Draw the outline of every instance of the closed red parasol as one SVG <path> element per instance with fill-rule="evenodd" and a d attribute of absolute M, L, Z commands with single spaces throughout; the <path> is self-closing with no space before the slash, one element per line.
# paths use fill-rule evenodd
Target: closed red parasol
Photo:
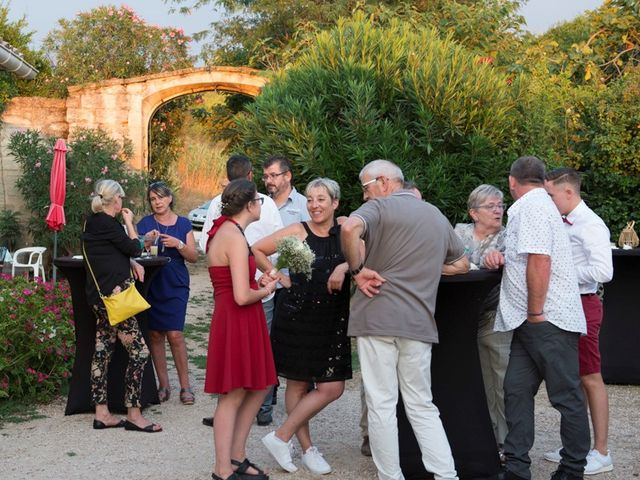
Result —
<path fill-rule="evenodd" d="M 50 178 L 50 207 L 46 218 L 46 222 L 49 228 L 54 231 L 54 247 L 53 258 L 57 258 L 57 234 L 63 227 L 66 223 L 65 217 L 64 206 L 66 191 L 66 156 L 67 148 L 64 139 L 58 139 L 55 144 L 54 149 L 54 155 Z M 53 271 L 53 282 L 56 283 L 56 268 L 54 264 Z"/>
<path fill-rule="evenodd" d="M 65 219 L 64 206 L 66 191 L 66 154 L 67 148 L 64 139 L 57 139 L 54 149 L 54 155 L 50 179 L 50 198 L 51 204 L 46 219 L 46 223 L 51 230 L 60 231 L 66 223 Z"/>

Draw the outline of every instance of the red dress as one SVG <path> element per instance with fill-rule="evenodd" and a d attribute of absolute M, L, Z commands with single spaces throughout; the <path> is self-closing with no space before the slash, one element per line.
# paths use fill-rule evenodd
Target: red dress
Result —
<path fill-rule="evenodd" d="M 214 290 L 214 310 L 210 330 L 204 392 L 223 394 L 238 388 L 250 390 L 262 390 L 276 383 L 276 375 L 270 339 L 261 302 L 240 306 L 234 300 L 231 274 L 229 266 L 213 266 L 208 268 Z M 255 279 L 255 258 L 250 254 L 248 258 L 250 288 L 255 289 L 259 288 Z M 221 225 L 227 220 L 234 221 L 225 217 L 219 217 L 214 224 L 208 236 L 213 237 Z"/>

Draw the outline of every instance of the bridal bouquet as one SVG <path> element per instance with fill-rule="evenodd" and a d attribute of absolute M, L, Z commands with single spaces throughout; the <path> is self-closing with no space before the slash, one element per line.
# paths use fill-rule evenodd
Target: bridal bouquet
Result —
<path fill-rule="evenodd" d="M 294 236 L 287 236 L 278 241 L 277 247 L 278 259 L 275 266 L 276 271 L 285 268 L 289 268 L 290 272 L 304 274 L 306 275 L 307 279 L 311 278 L 312 265 L 315 259 L 315 255 L 307 243 Z"/>

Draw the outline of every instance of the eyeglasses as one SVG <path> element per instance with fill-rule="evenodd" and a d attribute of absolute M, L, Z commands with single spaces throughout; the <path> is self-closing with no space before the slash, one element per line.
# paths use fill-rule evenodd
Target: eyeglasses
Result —
<path fill-rule="evenodd" d="M 377 177 L 362 184 L 361 185 L 362 190 L 365 194 L 368 190 L 369 186 L 377 181 L 377 180 L 382 177 Z"/>
<path fill-rule="evenodd" d="M 251 202 L 257 202 L 261 205 L 265 204 L 264 203 L 264 199 L 263 197 L 259 197 L 251 200 Z"/>
<path fill-rule="evenodd" d="M 491 203 L 492 204 L 483 205 L 479 205 L 472 208 L 478 209 L 496 210 L 503 210 L 505 209 L 505 205 L 501 203 L 497 204 Z"/>
<path fill-rule="evenodd" d="M 264 174 L 262 177 L 262 180 L 265 181 L 270 180 L 268 179 L 274 180 L 279 176 L 281 176 L 287 173 L 289 171 L 287 170 L 284 171 L 279 173 Z"/>

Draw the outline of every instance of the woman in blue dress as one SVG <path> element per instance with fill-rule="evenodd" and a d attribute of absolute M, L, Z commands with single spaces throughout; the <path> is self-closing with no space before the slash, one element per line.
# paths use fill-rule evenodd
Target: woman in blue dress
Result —
<path fill-rule="evenodd" d="M 144 236 L 145 248 L 157 245 L 158 255 L 169 257 L 170 261 L 161 269 L 151 283 L 148 298 L 151 308 L 148 313 L 150 341 L 149 345 L 159 382 L 158 393 L 161 402 L 168 401 L 171 390 L 169 383 L 165 345 L 168 340 L 176 367 L 180 386 L 180 399 L 183 404 L 190 405 L 196 400 L 189 381 L 187 350 L 183 334 L 189 290 L 189 274 L 184 261 L 195 263 L 198 255 L 191 224 L 187 218 L 178 216 L 172 209 L 174 203 L 172 190 L 163 182 L 154 182 L 148 187 L 147 198 L 153 213 L 141 219 L 137 226 L 138 233 Z"/>

